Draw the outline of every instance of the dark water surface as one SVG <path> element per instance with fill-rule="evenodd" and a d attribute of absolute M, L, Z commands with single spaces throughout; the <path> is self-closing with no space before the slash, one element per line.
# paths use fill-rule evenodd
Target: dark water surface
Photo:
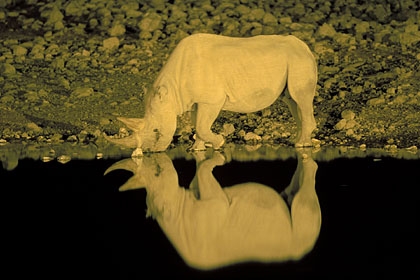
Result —
<path fill-rule="evenodd" d="M 1 266 L 13 273 L 15 279 L 21 276 L 48 276 L 60 279 L 68 277 L 105 277 L 139 279 L 164 275 L 209 278 L 227 276 L 231 278 L 297 278 L 334 275 L 337 279 L 381 279 L 385 276 L 402 279 L 403 268 L 413 257 L 406 253 L 412 250 L 414 230 L 417 225 L 417 194 L 420 161 L 394 158 L 389 156 L 374 156 L 331 159 L 321 153 L 288 151 L 255 156 L 250 151 L 243 157 L 208 152 L 197 156 L 172 155 L 160 157 L 149 156 L 140 163 L 127 159 L 113 167 L 129 169 L 134 172 L 120 169 L 104 174 L 108 168 L 119 161 L 115 159 L 73 160 L 65 164 L 28 159 L 21 159 L 12 171 L 0 170 L 3 244 L 2 255 L 6 257 Z M 182 204 L 187 204 L 187 198 L 203 201 L 207 196 L 213 198 L 220 194 L 214 184 L 224 187 L 252 182 L 257 182 L 266 186 L 231 189 L 228 196 L 228 210 L 240 204 L 242 193 L 250 207 L 237 206 L 228 227 L 222 228 L 217 223 L 226 212 L 219 212 L 225 204 L 194 204 L 179 211 L 166 203 L 179 194 L 154 193 L 154 199 L 146 207 L 146 193 L 152 189 L 137 188 L 144 184 L 170 184 L 178 193 L 171 164 L 175 167 L 179 181 Z M 287 241 L 271 246 L 277 248 L 271 255 L 260 249 L 277 240 L 264 229 L 268 222 L 280 230 L 278 237 Z M 281 225 L 270 222 L 268 205 L 279 205 Z M 120 193 L 119 188 L 134 176 L 127 187 L 134 189 Z M 192 181 L 198 182 L 199 191 L 187 189 Z M 171 217 L 159 221 L 157 215 L 171 212 Z M 254 227 L 251 216 L 262 222 Z M 255 212 L 262 208 L 268 218 Z M 205 192 L 206 188 L 216 190 L 208 196 Z M 210 259 L 210 254 L 227 260 Z M 159 203 L 160 196 L 164 200 L 163 209 Z M 277 197 L 278 203 L 271 201 L 269 197 Z M 145 216 L 147 211 L 157 219 Z M 198 174 L 197 162 L 203 173 Z M 215 228 L 224 232 L 211 233 Z M 247 225 L 239 224 L 243 219 Z M 219 161 L 225 157 L 225 164 Z"/>

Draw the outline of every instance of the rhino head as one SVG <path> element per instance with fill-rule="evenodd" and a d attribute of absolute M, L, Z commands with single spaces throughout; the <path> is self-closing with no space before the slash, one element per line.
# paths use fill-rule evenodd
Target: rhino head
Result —
<path fill-rule="evenodd" d="M 127 137 L 118 139 L 109 137 L 104 135 L 107 140 L 118 145 L 130 148 L 137 148 L 133 153 L 133 156 L 142 155 L 142 151 L 151 152 L 158 152 L 166 150 L 173 138 L 176 128 L 177 113 L 176 112 L 176 106 L 174 106 L 174 101 L 166 86 L 153 86 L 146 91 L 146 102 L 145 100 L 146 110 L 144 118 L 133 118 L 119 117 L 118 120 L 124 123 L 127 127 L 133 131 L 132 135 Z"/>

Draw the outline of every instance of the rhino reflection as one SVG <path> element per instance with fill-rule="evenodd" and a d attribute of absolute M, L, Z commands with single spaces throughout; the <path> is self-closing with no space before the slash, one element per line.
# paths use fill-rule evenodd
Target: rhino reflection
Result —
<path fill-rule="evenodd" d="M 239 262 L 250 261 L 270 262 L 274 261 L 297 260 L 301 258 L 312 249 L 319 234 L 321 223 L 321 214 L 318 200 L 315 190 L 315 177 L 317 165 L 310 157 L 305 159 L 299 156 L 298 165 L 290 184 L 280 195 L 273 189 L 262 184 L 250 182 L 222 188 L 212 173 L 213 167 L 224 164 L 224 158 L 220 153 L 216 152 L 207 160 L 202 152 L 195 154 L 197 168 L 195 176 L 188 190 L 179 186 L 177 173 L 169 157 L 164 153 L 155 154 L 139 159 L 128 159 L 118 162 L 109 168 L 105 174 L 116 169 L 131 170 L 135 174 L 119 190 L 125 190 L 145 187 L 147 191 L 147 215 L 156 219 L 162 229 L 185 261 L 191 266 L 201 269 L 211 269 Z M 287 203 L 292 207 L 290 212 Z"/>

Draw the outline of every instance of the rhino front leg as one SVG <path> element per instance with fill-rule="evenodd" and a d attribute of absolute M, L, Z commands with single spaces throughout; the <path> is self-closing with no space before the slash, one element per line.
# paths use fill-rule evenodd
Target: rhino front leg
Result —
<path fill-rule="evenodd" d="M 222 135 L 216 134 L 211 131 L 211 127 L 218 115 L 223 105 L 224 104 L 214 104 L 198 103 L 196 107 L 197 108 L 194 114 L 193 119 L 197 133 L 195 142 L 192 148 L 194 150 L 201 150 L 205 149 L 205 143 L 210 143 L 214 149 L 219 149 L 224 143 L 224 139 Z"/>

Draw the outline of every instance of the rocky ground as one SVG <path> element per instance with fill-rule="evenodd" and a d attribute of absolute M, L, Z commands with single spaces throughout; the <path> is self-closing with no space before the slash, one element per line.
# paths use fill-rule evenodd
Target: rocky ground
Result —
<path fill-rule="evenodd" d="M 316 145 L 347 145 L 359 147 L 379 147 L 391 150 L 402 148 L 417 152 L 420 142 L 420 1 L 317 1 L 313 0 L 269 1 L 236 0 L 224 1 L 169 1 L 157 0 L 145 1 L 77 0 L 71 1 L 1 0 L 0 8 L 0 144 L 6 145 L 17 142 L 56 143 L 64 142 L 106 144 L 101 133 L 125 135 L 129 133 L 115 117 L 119 116 L 140 117 L 144 114 L 144 88 L 151 83 L 177 43 L 188 34 L 202 32 L 244 37 L 262 34 L 292 34 L 307 42 L 317 59 L 319 70 L 317 93 L 314 102 L 318 127 L 314 134 Z M 230 143 L 262 143 L 290 145 L 295 134 L 295 124 L 286 106 L 280 100 L 265 110 L 251 114 L 222 112 L 213 127 L 214 131 L 223 132 Z M 182 116 L 173 144 L 190 144 L 194 132 L 188 121 L 188 116 Z"/>

